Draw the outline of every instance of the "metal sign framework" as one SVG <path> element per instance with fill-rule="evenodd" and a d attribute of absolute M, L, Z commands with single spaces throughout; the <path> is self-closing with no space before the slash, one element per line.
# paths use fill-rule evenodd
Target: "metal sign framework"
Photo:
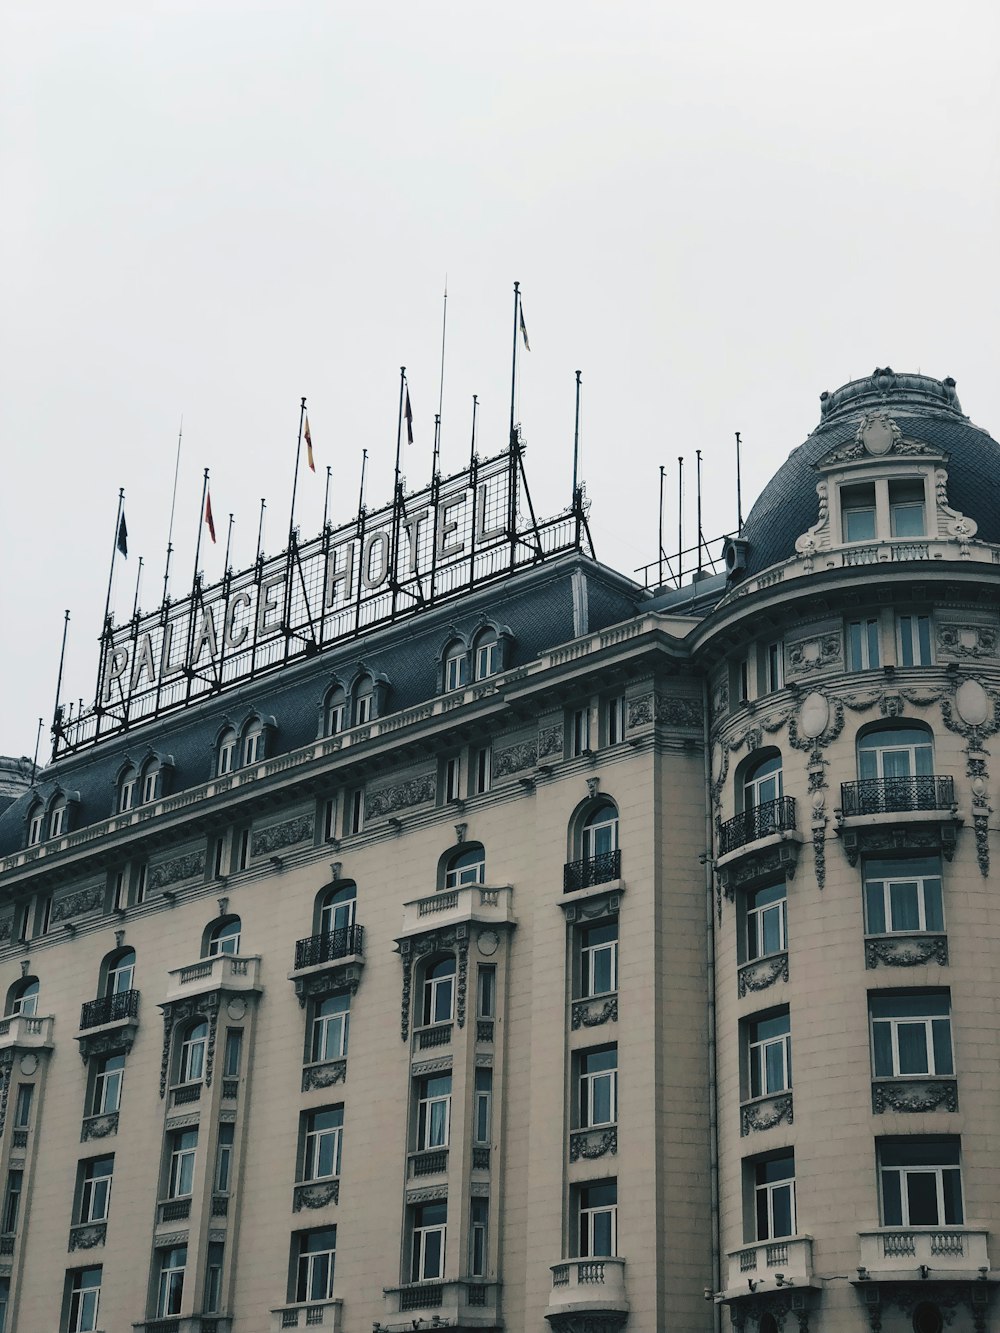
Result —
<path fill-rule="evenodd" d="M 368 514 L 363 505 L 355 521 L 335 529 L 328 523 L 321 535 L 301 543 L 294 529 L 287 550 L 206 587 L 197 575 L 191 594 L 116 628 L 108 617 L 103 631 L 95 704 L 76 713 L 58 706 L 53 726 L 53 758 L 85 748 L 135 725 L 181 709 L 204 698 L 488 584 L 559 554 L 577 549 L 594 556 L 581 487 L 575 487 L 571 508 L 552 518 L 536 521 L 523 470 L 522 443 L 518 435 L 510 450 L 483 462 L 474 457 L 468 468 L 407 497 L 399 485 L 392 503 Z M 520 510 L 522 493 L 530 515 L 526 523 Z"/>

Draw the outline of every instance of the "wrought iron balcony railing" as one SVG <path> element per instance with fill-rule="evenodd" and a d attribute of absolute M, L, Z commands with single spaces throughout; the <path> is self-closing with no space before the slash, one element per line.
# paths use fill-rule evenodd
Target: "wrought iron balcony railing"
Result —
<path fill-rule="evenodd" d="M 841 784 L 841 807 L 844 816 L 906 812 L 947 810 L 954 804 L 954 781 L 951 775 L 922 775 L 924 776 L 865 779 Z"/>
<path fill-rule="evenodd" d="M 762 803 L 723 823 L 720 830 L 719 854 L 725 855 L 747 844 L 779 832 L 794 830 L 796 817 L 795 801 L 793 797 L 783 796 L 771 801 Z"/>
<path fill-rule="evenodd" d="M 295 950 L 295 970 L 331 962 L 345 957 L 363 954 L 363 942 L 364 928 L 357 924 L 323 933 L 298 941 Z"/>
<path fill-rule="evenodd" d="M 619 879 L 621 874 L 621 851 L 620 849 L 565 864 L 564 869 L 564 892 L 572 892 Z"/>
<path fill-rule="evenodd" d="M 137 1018 L 140 994 L 138 990 L 130 989 L 84 1003 L 81 1010 L 80 1029 L 84 1030 L 126 1019 Z"/>

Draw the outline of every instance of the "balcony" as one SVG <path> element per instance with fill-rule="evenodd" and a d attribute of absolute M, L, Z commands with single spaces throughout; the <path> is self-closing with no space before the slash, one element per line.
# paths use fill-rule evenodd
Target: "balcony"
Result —
<path fill-rule="evenodd" d="M 260 992 L 261 988 L 259 981 L 260 955 L 242 957 L 234 954 L 218 954 L 183 968 L 170 970 L 165 1004 L 192 997 L 217 991 L 232 993 Z"/>
<path fill-rule="evenodd" d="M 352 925 L 296 941 L 294 967 L 287 975 L 293 981 L 300 1005 L 304 1007 L 307 999 L 314 996 L 329 994 L 333 989 L 356 988 L 364 965 L 364 928 L 359 925 Z"/>
<path fill-rule="evenodd" d="M 323 1328 L 329 1333 L 341 1333 L 342 1325 L 342 1301 L 335 1299 L 329 1301 L 292 1304 L 270 1309 L 271 1320 L 268 1333 L 279 1333 L 283 1330 L 302 1328 Z"/>
<path fill-rule="evenodd" d="M 881 855 L 912 851 L 926 852 L 936 847 L 948 861 L 954 856 L 958 828 L 963 822 L 955 801 L 953 776 L 948 775 L 921 776 L 858 780 L 841 784 L 841 805 L 837 813 L 835 831 L 841 839 L 849 864 L 854 867 L 861 855 Z"/>
<path fill-rule="evenodd" d="M 860 1251 L 859 1279 L 863 1281 L 885 1279 L 954 1279 L 959 1276 L 974 1279 L 990 1269 L 987 1230 L 962 1227 L 912 1227 L 908 1228 L 882 1228 L 859 1233 Z"/>
<path fill-rule="evenodd" d="M 723 892 L 732 900 L 736 889 L 750 889 L 782 875 L 790 879 L 794 877 L 803 835 L 796 830 L 796 803 L 793 797 L 781 797 L 753 807 L 725 822 L 720 829 L 716 867 Z"/>
<path fill-rule="evenodd" d="M 625 1259 L 611 1257 L 569 1259 L 552 1266 L 552 1287 L 545 1317 L 555 1333 L 570 1333 L 588 1319 L 600 1320 L 602 1327 L 608 1329 L 624 1327 L 628 1317 L 629 1307 L 625 1278 Z"/>
<path fill-rule="evenodd" d="M 862 815 L 881 815 L 908 812 L 926 812 L 951 811 L 955 804 L 953 776 L 947 775 L 927 775 L 923 776 L 865 779 L 841 784 L 841 809 L 845 818 Z"/>
<path fill-rule="evenodd" d="M 0 1019 L 0 1050 L 13 1048 L 38 1050 L 52 1048 L 52 1017 L 19 1014 Z"/>
<path fill-rule="evenodd" d="M 466 1330 L 479 1328 L 495 1330 L 500 1322 L 498 1283 L 476 1278 L 467 1278 L 458 1280 L 421 1281 L 383 1289 L 386 1319 L 372 1327 L 388 1329 L 418 1327 L 421 1320 L 427 1321 L 425 1327 L 448 1327 Z M 398 1315 L 406 1315 L 405 1322 L 398 1322 Z"/>
<path fill-rule="evenodd" d="M 449 1023 L 438 1023 L 422 1027 L 414 1030 L 415 1045 L 418 1050 L 424 1050 L 449 1045 L 451 1041 L 453 1024 Z"/>
<path fill-rule="evenodd" d="M 795 798 L 786 796 L 753 807 L 722 824 L 719 836 L 719 855 L 723 857 L 751 843 L 788 831 L 794 831 L 796 824 Z"/>
<path fill-rule="evenodd" d="M 564 864 L 563 893 L 571 893 L 616 881 L 621 878 L 621 849 Z"/>
<path fill-rule="evenodd" d="M 232 1326 L 232 1316 L 219 1314 L 195 1314 L 195 1315 L 159 1318 L 132 1324 L 133 1333 L 230 1333 Z"/>
<path fill-rule="evenodd" d="M 405 939 L 433 931 L 446 930 L 456 925 L 472 922 L 498 927 L 512 926 L 516 924 L 512 911 L 512 890 L 511 886 L 489 887 L 478 883 L 445 890 L 404 903 L 403 928 L 400 938 Z"/>
<path fill-rule="evenodd" d="M 85 1062 L 94 1054 L 103 1054 L 113 1049 L 127 1052 L 132 1046 L 137 1026 L 140 994 L 137 990 L 129 990 L 109 995 L 84 1003 L 81 1010 L 80 1033 L 76 1038 L 80 1045 L 80 1053 Z"/>
<path fill-rule="evenodd" d="M 820 1286 L 822 1281 L 813 1278 L 812 1263 L 812 1237 L 807 1234 L 753 1243 L 728 1252 L 726 1290 L 721 1294 L 724 1301 L 793 1286 L 799 1287 Z"/>

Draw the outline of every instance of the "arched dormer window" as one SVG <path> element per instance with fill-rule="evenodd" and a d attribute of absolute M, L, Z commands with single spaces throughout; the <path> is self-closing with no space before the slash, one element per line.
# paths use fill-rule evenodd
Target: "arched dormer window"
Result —
<path fill-rule="evenodd" d="M 236 766 L 238 743 L 238 738 L 235 729 L 227 726 L 219 735 L 216 745 L 216 752 L 215 773 L 217 777 L 223 777 L 233 772 Z"/>
<path fill-rule="evenodd" d="M 209 1024 L 204 1018 L 198 1018 L 187 1024 L 182 1030 L 178 1053 L 178 1083 L 185 1084 L 200 1082 L 204 1076 L 209 1034 Z"/>
<path fill-rule="evenodd" d="M 446 647 L 443 657 L 443 667 L 442 688 L 443 692 L 451 692 L 462 688 L 468 684 L 470 675 L 470 657 L 467 644 L 462 639 L 453 639 Z"/>
<path fill-rule="evenodd" d="M 48 837 L 51 839 L 59 837 L 68 831 L 68 804 L 65 796 L 59 795 L 51 802 L 48 813 Z"/>
<path fill-rule="evenodd" d="M 373 678 L 370 674 L 366 673 L 358 677 L 354 684 L 352 693 L 353 699 L 353 725 L 363 725 L 369 723 L 375 715 L 375 684 Z"/>
<path fill-rule="evenodd" d="M 22 978 L 9 989 L 7 997 L 6 1013 L 9 1017 L 18 1015 L 31 1016 L 37 1014 L 40 988 L 38 978 L 29 976 Z"/>
<path fill-rule="evenodd" d="M 450 955 L 429 964 L 424 973 L 422 989 L 422 1026 L 451 1023 L 454 1017 L 456 966 L 455 955 Z"/>
<path fill-rule="evenodd" d="M 123 948 L 115 951 L 107 957 L 102 965 L 101 993 L 105 998 L 131 991 L 133 986 L 136 957 L 135 951 L 130 948 Z"/>
<path fill-rule="evenodd" d="M 327 737 L 333 736 L 346 729 L 349 725 L 347 692 L 341 682 L 336 682 L 329 690 L 324 700 L 323 709 L 322 734 Z"/>
<path fill-rule="evenodd" d="M 929 727 L 921 723 L 912 721 L 886 725 L 878 725 L 861 733 L 857 744 L 859 777 L 864 780 L 907 778 L 932 775 L 934 769 L 933 746 L 933 735 Z"/>
<path fill-rule="evenodd" d="M 744 814 L 779 800 L 783 795 L 781 754 L 776 750 L 766 750 L 753 755 L 740 774 L 742 781 L 742 805 Z"/>
<path fill-rule="evenodd" d="M 241 918 L 236 915 L 228 915 L 217 919 L 207 928 L 203 939 L 202 956 L 208 958 L 224 954 L 239 954 L 241 935 Z"/>
<path fill-rule="evenodd" d="M 341 885 L 328 888 L 321 893 L 317 900 L 317 912 L 316 919 L 317 933 L 323 936 L 328 936 L 340 931 L 346 931 L 355 924 L 357 893 L 356 883 L 350 882 Z"/>
<path fill-rule="evenodd" d="M 160 759 L 154 755 L 149 758 L 142 766 L 140 778 L 140 800 L 142 804 L 147 804 L 155 801 L 163 795 L 162 786 L 162 767 Z"/>
<path fill-rule="evenodd" d="M 473 676 L 476 681 L 487 679 L 502 670 L 500 641 L 496 629 L 487 626 L 477 634 L 473 642 Z"/>
<path fill-rule="evenodd" d="M 30 848 L 38 845 L 42 839 L 45 823 L 46 810 L 41 802 L 36 800 L 29 810 L 27 818 L 26 846 Z"/>
<path fill-rule="evenodd" d="M 481 843 L 469 843 L 461 846 L 445 855 L 443 866 L 443 888 L 454 889 L 465 885 L 485 883 L 485 850 Z"/>
<path fill-rule="evenodd" d="M 131 810 L 137 803 L 138 773 L 134 765 L 129 763 L 122 770 L 118 779 L 116 804 L 118 813 L 125 813 Z"/>
<path fill-rule="evenodd" d="M 264 729 L 259 719 L 254 719 L 245 728 L 242 739 L 242 766 L 247 767 L 259 762 L 263 758 L 264 746 Z"/>

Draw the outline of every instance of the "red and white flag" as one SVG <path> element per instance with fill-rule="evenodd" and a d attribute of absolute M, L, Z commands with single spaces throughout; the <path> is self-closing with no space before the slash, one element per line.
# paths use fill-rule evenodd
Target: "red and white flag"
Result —
<path fill-rule="evenodd" d="M 212 542 L 216 544 L 216 533 L 211 502 L 210 489 L 206 494 L 206 503 L 204 517 L 204 521 L 207 525 Z"/>

